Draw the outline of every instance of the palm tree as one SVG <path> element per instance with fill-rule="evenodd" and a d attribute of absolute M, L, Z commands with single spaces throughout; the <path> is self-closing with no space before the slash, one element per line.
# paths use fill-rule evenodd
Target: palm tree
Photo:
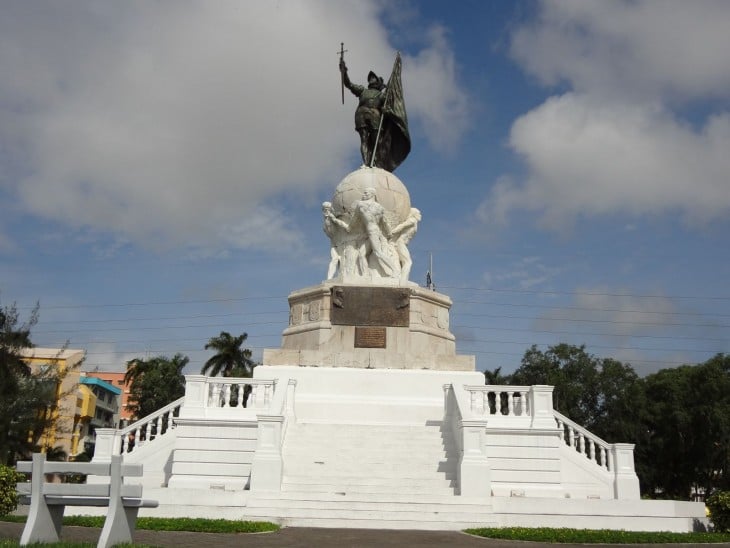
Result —
<path fill-rule="evenodd" d="M 246 348 L 241 348 L 241 346 L 248 336 L 245 332 L 235 338 L 228 332 L 222 331 L 219 336 L 210 338 L 208 342 L 205 346 L 206 350 L 211 349 L 215 350 L 216 354 L 206 361 L 201 370 L 201 375 L 210 372 L 211 377 L 220 374 L 225 377 L 251 377 L 255 363 L 251 358 L 252 354 L 251 350 Z"/>

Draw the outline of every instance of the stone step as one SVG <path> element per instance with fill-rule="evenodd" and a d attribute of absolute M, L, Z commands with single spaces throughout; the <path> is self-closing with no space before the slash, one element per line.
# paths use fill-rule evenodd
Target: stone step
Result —
<path fill-rule="evenodd" d="M 440 521 L 436 519 L 425 521 L 400 519 L 396 520 L 373 520 L 365 515 L 355 515 L 346 519 L 317 516 L 318 517 L 289 517 L 266 514 L 247 514 L 247 519 L 259 521 L 274 521 L 285 527 L 347 528 L 360 529 L 418 530 L 431 531 L 459 531 L 470 528 L 495 527 L 499 524 L 495 519 L 488 516 L 482 519 L 471 521 Z"/>
<path fill-rule="evenodd" d="M 344 493 L 348 495 L 360 495 L 375 494 L 383 496 L 395 496 L 399 495 L 410 496 L 418 495 L 431 496 L 453 496 L 455 491 L 454 484 L 447 482 L 441 485 L 414 483 L 398 486 L 378 484 L 340 484 L 324 483 L 286 483 L 282 485 L 282 492 L 300 492 L 305 487 L 307 493 L 338 494 Z"/>
<path fill-rule="evenodd" d="M 368 478 L 442 478 L 446 474 L 452 474 L 456 472 L 457 468 L 448 464 L 435 462 L 426 464 L 410 463 L 373 464 L 352 462 L 348 463 L 305 463 L 284 463 L 284 476 L 294 475 L 319 476 L 346 476 Z"/>
<path fill-rule="evenodd" d="M 254 495 L 255 504 L 259 504 L 265 501 L 280 501 L 287 505 L 290 501 L 312 502 L 331 502 L 335 504 L 367 503 L 374 504 L 393 504 L 448 505 L 466 510 L 476 509 L 491 511 L 492 502 L 490 498 L 481 497 L 463 497 L 448 493 L 441 494 L 415 493 L 345 493 L 314 492 L 307 490 L 293 490 L 284 492 L 267 494 L 263 493 Z"/>
<path fill-rule="evenodd" d="M 340 462 L 355 460 L 361 462 L 393 462 L 393 460 L 404 460 L 410 462 L 431 462 L 435 460 L 445 460 L 445 455 L 450 453 L 456 455 L 455 451 L 451 452 L 438 448 L 432 448 L 425 450 L 408 448 L 408 450 L 392 448 L 382 450 L 356 451 L 343 450 L 339 448 L 309 447 L 300 449 L 285 448 L 282 453 L 284 458 L 291 457 L 301 460 L 313 462 L 317 461 Z"/>
<path fill-rule="evenodd" d="M 310 475 L 297 475 L 285 474 L 281 485 L 290 487 L 296 485 L 301 486 L 300 489 L 306 489 L 313 485 L 327 485 L 336 486 L 339 491 L 348 488 L 356 488 L 360 486 L 378 486 L 388 490 L 393 493 L 398 493 L 402 489 L 417 485 L 425 487 L 440 488 L 452 488 L 456 480 L 443 474 L 417 478 L 413 477 L 405 478 L 397 476 L 391 477 L 373 477 L 346 475 L 314 476 Z"/>
<path fill-rule="evenodd" d="M 417 525 L 413 529 L 420 529 L 425 524 L 440 524 L 436 529 L 451 528 L 460 523 L 460 529 L 471 525 L 462 526 L 463 523 L 484 526 L 495 521 L 490 510 L 471 512 L 453 511 L 443 508 L 436 510 L 426 510 L 416 506 L 404 505 L 402 509 L 394 510 L 342 508 L 301 508 L 292 506 L 281 508 L 266 506 L 248 508 L 247 519 L 254 515 L 256 519 L 282 521 L 289 526 L 295 523 L 303 523 L 311 527 L 311 520 L 336 520 L 340 527 L 356 528 L 361 526 L 354 523 L 371 523 L 376 522 L 382 528 L 402 528 L 405 522 Z"/>

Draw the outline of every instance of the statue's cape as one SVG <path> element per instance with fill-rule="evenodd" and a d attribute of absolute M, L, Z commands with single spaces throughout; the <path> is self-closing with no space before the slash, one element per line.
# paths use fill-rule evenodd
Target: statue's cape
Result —
<path fill-rule="evenodd" d="M 406 110 L 401 79 L 402 66 L 400 53 L 398 53 L 394 64 L 392 73 L 387 85 L 386 94 L 383 109 L 383 118 L 380 143 L 376 154 L 375 165 L 392 172 L 402 163 L 410 152 L 411 146 Z"/>

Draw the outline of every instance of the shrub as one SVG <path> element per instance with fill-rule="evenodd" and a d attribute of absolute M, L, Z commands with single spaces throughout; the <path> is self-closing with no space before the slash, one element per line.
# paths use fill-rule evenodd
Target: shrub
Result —
<path fill-rule="evenodd" d="M 730 491 L 716 492 L 706 499 L 706 504 L 710 511 L 710 520 L 712 521 L 715 531 L 720 532 L 730 532 Z"/>
<path fill-rule="evenodd" d="M 0 465 L 0 517 L 13 512 L 17 507 L 18 501 L 18 497 L 16 489 L 16 484 L 24 477 L 13 468 L 4 465 Z"/>

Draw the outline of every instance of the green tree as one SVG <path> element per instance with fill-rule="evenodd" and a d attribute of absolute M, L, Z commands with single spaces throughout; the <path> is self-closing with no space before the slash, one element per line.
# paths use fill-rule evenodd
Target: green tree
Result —
<path fill-rule="evenodd" d="M 20 354 L 22 350 L 33 347 L 30 337 L 31 328 L 38 322 L 38 304 L 33 310 L 27 322 L 19 324 L 19 315 L 16 305 L 0 308 L 0 399 L 12 398 L 17 395 L 19 378 L 30 376 L 30 369 L 23 361 Z"/>
<path fill-rule="evenodd" d="M 210 373 L 211 377 L 220 374 L 225 377 L 251 377 L 255 363 L 251 358 L 252 354 L 251 349 L 241 348 L 248 336 L 246 332 L 236 337 L 225 331 L 221 331 L 220 335 L 210 338 L 208 342 L 205 346 L 205 350 L 212 349 L 216 351 L 214 355 L 206 361 L 201 370 L 201 374 L 205 374 Z"/>
<path fill-rule="evenodd" d="M 717 489 L 729 489 L 730 482 L 730 356 L 720 354 L 702 364 L 664 369 L 645 378 L 647 405 L 643 437 L 638 446 L 638 459 L 649 464 L 642 476 L 642 488 L 648 496 L 688 499 L 694 489 L 708 494 Z"/>
<path fill-rule="evenodd" d="M 579 347 L 562 343 L 548 348 L 544 353 L 534 345 L 524 353 L 520 367 L 512 374 L 512 383 L 520 385 L 554 385 L 553 402 L 555 409 L 584 427 L 589 428 L 594 424 L 598 411 L 599 392 L 598 388 L 599 376 L 599 360 L 587 352 L 584 345 Z"/>
<path fill-rule="evenodd" d="M 40 450 L 39 443 L 42 433 L 53 424 L 56 418 L 57 397 L 63 374 L 50 364 L 31 369 L 22 359 L 23 351 L 33 347 L 31 340 L 31 330 L 38 322 L 38 304 L 31 312 L 27 321 L 21 323 L 16 304 L 0 308 L 0 463 L 11 465 L 19 458 L 28 458 L 33 451 Z"/>
<path fill-rule="evenodd" d="M 511 384 L 511 375 L 504 375 L 501 373 L 502 367 L 498 367 L 493 370 L 485 370 L 483 373 L 485 377 L 485 384 L 490 385 L 500 385 Z"/>
<path fill-rule="evenodd" d="M 178 353 L 171 358 L 164 356 L 155 357 L 147 360 L 134 359 L 127 362 L 127 370 L 125 374 L 125 383 L 129 383 L 130 394 L 129 398 L 130 408 L 135 418 L 142 418 L 156 411 L 183 396 L 185 391 L 185 380 L 182 371 L 189 361 L 188 357 Z"/>
<path fill-rule="evenodd" d="M 533 346 L 525 352 L 521 365 L 512 375 L 510 380 L 513 384 L 524 385 L 546 384 L 554 386 L 553 401 L 555 409 L 608 442 L 632 442 L 638 438 L 642 428 L 641 418 L 645 408 L 645 396 L 642 382 L 631 366 L 609 358 L 599 358 L 587 352 L 584 346 L 576 346 L 563 343 L 550 347 L 544 352 Z"/>

